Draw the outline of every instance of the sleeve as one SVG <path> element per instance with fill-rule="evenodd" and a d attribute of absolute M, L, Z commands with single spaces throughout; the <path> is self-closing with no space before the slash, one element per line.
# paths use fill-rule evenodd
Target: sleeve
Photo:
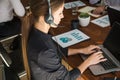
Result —
<path fill-rule="evenodd" d="M 16 14 L 17 15 L 21 17 L 25 15 L 25 9 L 22 4 L 20 0 L 10 0 L 11 3 L 13 7 L 14 11 Z"/>
<path fill-rule="evenodd" d="M 32 77 L 33 75 L 34 80 L 76 80 L 76 79 L 80 74 L 80 72 L 77 68 L 70 71 L 67 71 L 67 70 L 61 63 L 60 59 L 56 54 L 54 50 L 50 49 L 46 51 L 44 51 L 39 53 L 37 61 L 37 63 L 35 62 L 30 63 L 32 64 L 31 68 L 32 72 Z"/>
<path fill-rule="evenodd" d="M 109 5 L 108 6 L 117 10 L 120 11 L 120 0 L 115 0 L 117 1 L 111 0 L 106 0 L 104 1 L 105 5 Z"/>
<path fill-rule="evenodd" d="M 95 4 L 99 1 L 101 0 L 89 0 L 90 5 L 91 4 Z"/>
<path fill-rule="evenodd" d="M 104 5 L 106 5 L 110 6 L 110 0 L 104 0 Z"/>
<path fill-rule="evenodd" d="M 66 55 L 64 56 L 68 57 L 68 48 L 62 48 L 60 45 L 59 48 L 60 50 L 59 51 L 60 53 Z"/>

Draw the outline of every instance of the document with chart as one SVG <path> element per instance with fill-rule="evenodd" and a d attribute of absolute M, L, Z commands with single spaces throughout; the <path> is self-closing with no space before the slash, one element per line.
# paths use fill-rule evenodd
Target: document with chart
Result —
<path fill-rule="evenodd" d="M 105 27 L 111 26 L 110 25 L 110 23 L 108 15 L 105 15 L 105 16 L 92 20 L 91 22 L 99 26 L 104 28 Z"/>
<path fill-rule="evenodd" d="M 71 2 L 65 3 L 65 7 L 64 5 L 65 9 L 70 9 L 74 7 L 76 7 L 85 6 L 86 4 L 81 1 L 75 1 Z"/>
<path fill-rule="evenodd" d="M 58 36 L 53 36 L 52 39 L 58 43 L 61 47 L 65 48 L 69 46 L 73 45 L 80 42 L 90 39 L 90 37 L 81 31 L 77 29 L 75 29 L 70 31 L 57 35 Z"/>

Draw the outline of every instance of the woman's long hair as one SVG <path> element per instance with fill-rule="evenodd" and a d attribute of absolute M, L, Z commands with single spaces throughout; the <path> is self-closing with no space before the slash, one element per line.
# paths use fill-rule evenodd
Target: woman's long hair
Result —
<path fill-rule="evenodd" d="M 30 26 L 30 24 L 31 20 L 30 22 L 31 14 L 27 13 L 27 15 L 25 15 L 25 16 L 22 20 L 22 51 L 23 57 L 24 65 L 27 75 L 28 80 L 30 80 L 31 79 L 30 74 L 30 70 L 28 62 L 27 51 L 27 45 L 28 37 L 30 29 L 31 24 Z"/>

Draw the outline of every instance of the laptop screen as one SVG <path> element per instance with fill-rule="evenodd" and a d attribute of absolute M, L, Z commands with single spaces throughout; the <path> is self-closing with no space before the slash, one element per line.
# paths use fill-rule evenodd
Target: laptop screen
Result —
<path fill-rule="evenodd" d="M 117 10 L 110 7 L 108 7 L 107 10 L 110 22 L 111 27 L 115 21 L 119 22 L 120 24 L 120 11 Z"/>
<path fill-rule="evenodd" d="M 112 25 L 112 27 L 110 31 L 103 44 L 103 46 L 109 50 L 118 60 L 119 62 L 120 60 L 120 23 L 116 22 Z"/>

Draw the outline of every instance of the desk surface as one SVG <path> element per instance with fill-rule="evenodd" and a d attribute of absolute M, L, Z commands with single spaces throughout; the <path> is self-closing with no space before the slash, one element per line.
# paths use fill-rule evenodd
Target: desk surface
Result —
<path fill-rule="evenodd" d="M 110 26 L 108 27 L 103 28 L 96 25 L 90 22 L 90 23 L 87 27 L 81 28 L 83 27 L 79 26 L 79 30 L 83 31 L 84 33 L 91 37 L 91 39 L 83 42 L 81 42 L 72 46 L 69 47 L 72 48 L 76 48 L 85 47 L 92 44 L 102 44 L 111 28 Z M 64 32 L 72 30 L 71 29 L 71 20 L 76 19 L 77 19 L 78 15 L 73 16 L 72 14 L 72 10 L 71 9 L 67 9 L 67 11 L 65 8 L 64 13 L 64 19 L 60 22 L 62 23 L 60 24 L 65 26 L 61 28 L 62 27 L 57 28 L 57 30 L 55 29 L 54 31 L 56 35 Z M 83 74 L 86 78 L 88 80 L 101 80 L 105 77 L 113 77 L 115 76 L 120 77 L 120 72 L 110 73 L 97 76 L 93 75 L 88 68 Z M 68 62 L 72 67 L 76 67 L 83 62 L 83 61 L 80 56 L 81 55 L 76 55 L 68 57 Z M 84 2 L 85 1 L 86 5 L 87 3 L 88 5 L 87 0 L 82 0 L 80 0 Z M 66 2 L 69 1 L 73 1 L 71 0 L 66 0 Z M 91 17 L 91 20 L 95 18 Z"/>

